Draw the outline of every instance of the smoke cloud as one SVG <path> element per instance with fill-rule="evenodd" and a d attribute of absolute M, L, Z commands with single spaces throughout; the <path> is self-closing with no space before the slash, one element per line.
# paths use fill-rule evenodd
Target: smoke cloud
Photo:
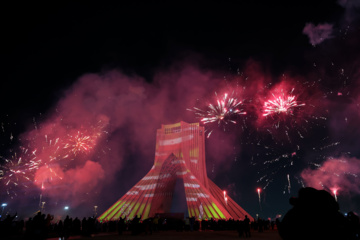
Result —
<path fill-rule="evenodd" d="M 78 166 L 74 168 L 64 171 L 59 165 L 51 167 L 51 171 L 56 172 L 56 176 L 51 179 L 48 178 L 53 174 L 49 173 L 50 169 L 46 167 L 41 167 L 36 171 L 35 178 L 36 184 L 41 188 L 45 182 L 47 190 L 44 192 L 54 199 L 73 199 L 71 202 L 73 206 L 78 206 L 82 201 L 82 196 L 94 190 L 97 185 L 99 181 L 103 179 L 105 175 L 104 171 L 99 163 L 91 161 L 87 161 L 83 166 Z"/>
<path fill-rule="evenodd" d="M 87 74 L 79 78 L 70 89 L 66 90 L 53 111 L 48 113 L 45 119 L 37 123 L 37 128 L 24 133 L 21 137 L 22 145 L 26 145 L 31 151 L 36 150 L 34 155 L 40 164 L 34 175 L 34 182 L 44 198 L 49 198 L 48 202 L 55 202 L 64 201 L 73 207 L 95 204 L 97 199 L 104 201 L 104 194 L 101 190 L 109 185 L 115 186 L 119 178 L 126 181 L 121 184 L 121 191 L 127 191 L 131 186 L 132 182 L 137 181 L 150 169 L 154 161 L 156 130 L 163 124 L 168 124 L 181 121 L 192 122 L 198 121 L 187 108 L 193 107 L 197 99 L 201 100 L 209 96 L 209 91 L 215 87 L 220 77 L 216 74 L 191 65 L 181 65 L 158 73 L 151 84 L 141 77 L 126 75 L 117 70 L 111 71 L 101 74 Z M 224 138 L 216 146 L 212 144 L 212 149 L 217 157 L 229 149 L 234 145 L 232 138 Z M 114 193 L 111 192 L 110 204 L 114 201 Z M 119 192 L 116 197 L 120 197 L 125 192 Z M 109 206 L 104 206 L 100 211 Z"/>
<path fill-rule="evenodd" d="M 313 187 L 317 189 L 337 190 L 344 193 L 353 193 L 360 194 L 360 187 L 358 183 L 358 178 L 360 174 L 360 160 L 356 158 L 341 157 L 337 159 L 329 159 L 324 162 L 320 168 L 316 169 L 306 169 L 302 171 L 301 176 L 305 182 L 307 186 Z"/>
<path fill-rule="evenodd" d="M 359 17 L 360 1 L 360 0 L 339 0 L 338 3 L 340 5 L 345 8 L 345 13 L 344 17 L 347 24 L 348 22 L 348 24 L 355 20 Z"/>
<path fill-rule="evenodd" d="M 225 84 L 221 85 L 222 76 L 215 72 L 202 69 L 194 64 L 179 64 L 157 73 L 151 83 L 140 77 L 127 75 L 118 70 L 97 74 L 86 74 L 79 78 L 70 89 L 66 90 L 52 112 L 48 113 L 45 119 L 37 124 L 38 128 L 30 130 L 22 135 L 23 142 L 31 151 L 36 150 L 36 159 L 41 159 L 42 164 L 35 172 L 34 183 L 44 198 L 49 198 L 48 202 L 65 202 L 73 208 L 80 207 L 89 209 L 95 205 L 99 205 L 99 213 L 105 210 L 150 170 L 154 160 L 156 131 L 163 124 L 169 124 L 181 121 L 190 122 L 199 121 L 189 109 L 196 105 L 203 108 L 215 100 L 215 90 L 219 96 L 230 89 L 235 90 L 238 99 L 244 100 L 244 109 L 248 114 L 242 115 L 237 124 L 229 124 L 225 130 L 216 123 L 210 127 L 215 130 L 206 141 L 206 149 L 207 169 L 211 178 L 220 179 L 224 186 L 238 186 L 231 182 L 237 180 L 228 172 L 235 171 L 233 167 L 242 149 L 241 142 L 253 148 L 254 138 L 257 145 L 260 138 L 269 134 L 267 129 L 271 130 L 272 137 L 265 142 L 270 146 L 277 141 L 281 142 L 282 149 L 262 149 L 255 153 L 248 153 L 248 158 L 240 159 L 242 164 L 250 165 L 251 154 L 265 154 L 267 160 L 272 156 L 283 155 L 281 151 L 294 152 L 294 146 L 299 143 L 295 140 L 293 145 L 288 144 L 287 132 L 298 138 L 307 136 L 307 131 L 316 126 L 307 117 L 319 114 L 318 109 L 328 104 L 328 100 L 320 99 L 321 91 L 313 81 L 304 81 L 297 76 L 288 75 L 287 79 L 281 79 L 264 72 L 261 64 L 251 60 L 244 67 L 242 77 L 236 80 L 235 87 Z M 291 115 L 291 128 L 276 128 L 273 117 L 264 117 L 262 112 L 263 102 L 274 96 L 270 94 L 288 94 L 292 92 L 299 104 L 306 103 Z M 334 169 L 342 169 L 330 161 L 317 170 L 306 169 L 301 175 L 306 184 L 320 188 L 319 181 L 328 188 L 336 186 L 345 191 L 358 191 L 356 186 L 351 186 L 352 181 L 342 182 L 340 177 L 335 181 L 328 174 Z M 354 174 L 360 173 L 354 167 L 358 159 L 351 159 L 346 163 L 339 161 L 344 173 L 347 169 L 355 170 Z M 256 134 L 255 138 L 241 135 L 245 132 Z M 346 108 L 337 107 L 345 111 L 342 115 L 348 114 Z M 237 174 L 245 174 L 248 168 L 242 167 L 243 173 Z M 309 128 L 302 122 L 309 122 Z M 331 129 L 336 129 L 335 125 L 330 125 Z M 340 106 L 335 100 L 332 104 Z M 331 122 L 335 123 L 337 119 L 333 118 Z M 333 130 L 332 134 L 339 135 Z M 235 196 L 235 190 L 231 190 Z"/>
<path fill-rule="evenodd" d="M 330 38 L 332 38 L 333 29 L 333 25 L 327 23 L 315 25 L 311 23 L 307 23 L 304 28 L 303 30 L 303 34 L 307 35 L 309 38 L 310 43 L 314 46 L 315 46 Z"/>

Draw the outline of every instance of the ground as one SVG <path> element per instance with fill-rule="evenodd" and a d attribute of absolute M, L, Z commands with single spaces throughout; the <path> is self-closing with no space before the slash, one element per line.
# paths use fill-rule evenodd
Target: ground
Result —
<path fill-rule="evenodd" d="M 148 235 L 142 234 L 135 236 L 130 235 L 130 233 L 126 233 L 121 236 L 113 233 L 111 234 L 100 234 L 92 236 L 91 239 L 98 240 L 117 240 L 122 239 L 127 240 L 129 239 L 134 240 L 145 239 L 149 240 L 154 239 L 158 240 L 160 239 L 183 240 L 193 240 L 210 239 L 208 240 L 215 239 L 240 239 L 237 232 L 233 231 L 206 231 L 198 232 L 199 231 L 190 232 L 162 231 L 164 232 L 159 232 Z M 276 230 L 269 230 L 261 233 L 254 231 L 252 233 L 251 240 L 281 240 L 280 236 Z M 89 237 L 72 236 L 70 239 L 89 239 Z M 58 240 L 58 238 L 54 238 L 50 240 Z"/>

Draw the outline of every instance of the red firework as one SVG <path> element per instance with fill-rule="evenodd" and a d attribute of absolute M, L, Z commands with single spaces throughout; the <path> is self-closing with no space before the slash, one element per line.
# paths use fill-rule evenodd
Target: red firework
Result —
<path fill-rule="evenodd" d="M 292 94 L 294 90 L 294 87 L 289 94 L 282 93 L 282 94 L 277 96 L 272 93 L 273 98 L 269 100 L 264 103 L 264 111 L 263 116 L 267 116 L 269 115 L 285 113 L 286 114 L 293 114 L 293 113 L 294 108 L 300 107 L 306 105 L 303 103 L 299 104 L 299 103 L 296 99 L 295 95 Z"/>
<path fill-rule="evenodd" d="M 85 153 L 89 151 L 94 147 L 95 143 L 94 138 L 93 138 L 89 135 L 85 135 L 85 134 L 79 131 L 78 131 L 76 135 L 72 136 L 73 135 L 69 135 L 69 142 L 65 144 L 64 149 L 70 149 L 70 150 L 75 156 L 79 153 Z"/>

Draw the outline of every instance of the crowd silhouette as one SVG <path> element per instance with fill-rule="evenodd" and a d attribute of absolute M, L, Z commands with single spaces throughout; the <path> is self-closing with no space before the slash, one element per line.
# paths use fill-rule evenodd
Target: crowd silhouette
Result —
<path fill-rule="evenodd" d="M 124 234 L 137 235 L 141 234 L 150 235 L 157 232 L 168 231 L 174 231 L 178 232 L 187 231 L 237 231 L 240 237 L 251 237 L 250 231 L 262 231 L 272 229 L 274 230 L 274 221 L 259 219 L 253 222 L 246 216 L 244 220 L 233 220 L 235 219 L 223 220 L 205 219 L 201 221 L 193 217 L 184 219 L 172 218 L 165 218 L 158 215 L 152 218 L 141 220 L 141 216 L 137 216 L 132 219 L 121 218 L 117 221 L 106 221 L 100 222 L 94 217 L 83 218 L 82 220 L 76 217 L 74 219 L 69 216 L 62 220 L 54 221 L 54 217 L 49 214 L 44 214 L 39 211 L 36 215 L 25 221 L 16 219 L 16 214 L 13 216 L 7 215 L 5 219 L 0 222 L 0 230 L 1 234 L 4 238 L 0 237 L 0 239 L 45 239 L 50 238 L 67 239 L 71 236 L 80 236 L 89 237 L 101 233 L 115 233 L 120 235 Z"/>
<path fill-rule="evenodd" d="M 148 235 L 162 231 L 174 231 L 178 232 L 185 231 L 237 231 L 239 238 L 251 238 L 251 232 L 262 232 L 275 229 L 283 240 L 296 240 L 301 239 L 316 240 L 320 239 L 335 240 L 360 240 L 360 228 L 359 217 L 353 212 L 343 215 L 339 210 L 339 205 L 331 194 L 323 190 L 318 190 L 311 188 L 302 188 L 299 192 L 298 197 L 290 198 L 290 203 L 293 207 L 286 213 L 282 220 L 278 219 L 272 220 L 259 218 L 252 222 L 246 215 L 244 219 L 235 220 L 233 219 L 224 220 L 204 219 L 200 221 L 194 217 L 182 219 L 176 218 L 167 218 L 156 215 L 155 217 L 142 220 L 140 215 L 132 219 L 120 218 L 116 221 L 107 221 L 99 222 L 96 217 L 90 217 L 81 219 L 67 216 L 62 220 L 55 221 L 51 214 L 45 214 L 40 211 L 25 221 L 17 219 L 17 213 L 3 217 L 0 222 L 0 239 L 25 239 L 33 240 L 50 238 L 67 239 L 71 236 L 80 236 L 89 237 L 101 233 L 111 233 L 120 235 L 125 234 L 137 235 L 141 234 Z"/>

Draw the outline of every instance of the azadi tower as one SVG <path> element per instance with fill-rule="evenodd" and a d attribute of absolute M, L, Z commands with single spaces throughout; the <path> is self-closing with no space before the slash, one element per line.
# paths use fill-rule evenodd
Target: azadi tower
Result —
<path fill-rule="evenodd" d="M 193 123 L 179 122 L 179 123 L 168 125 L 163 125 L 157 132 L 155 159 L 154 164 L 150 171 L 133 187 L 98 218 L 101 221 L 106 221 L 117 220 L 121 217 L 131 219 L 137 216 L 143 219 L 153 217 L 157 214 L 166 213 L 170 212 L 176 182 L 179 177 L 182 180 L 185 193 L 187 209 L 189 217 L 205 219 L 244 219 L 246 214 L 252 221 L 253 219 L 247 212 L 228 196 L 213 182 L 207 176 L 205 158 L 205 139 L 204 128 L 197 123 Z"/>

